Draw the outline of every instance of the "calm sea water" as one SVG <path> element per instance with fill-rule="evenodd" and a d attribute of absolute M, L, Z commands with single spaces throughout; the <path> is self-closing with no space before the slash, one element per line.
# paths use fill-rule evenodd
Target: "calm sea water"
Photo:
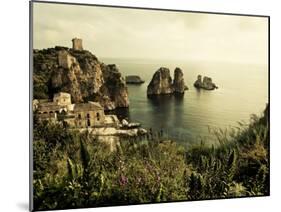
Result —
<path fill-rule="evenodd" d="M 126 111 L 122 110 L 118 112 L 119 116 L 126 117 L 133 121 L 141 123 L 143 127 L 157 130 L 162 129 L 177 140 L 182 142 L 189 143 L 200 141 L 202 137 L 209 137 L 210 135 L 208 128 L 220 128 L 224 129 L 235 126 L 238 126 L 238 122 L 249 122 L 250 114 L 261 114 L 268 100 L 268 70 L 267 65 L 257 65 L 245 64 L 201 62 L 195 61 L 191 62 L 173 61 L 140 60 L 126 59 L 116 59 L 104 58 L 101 60 L 108 64 L 115 63 L 118 67 L 123 76 L 130 75 L 138 75 L 145 80 L 145 83 L 140 85 L 128 85 L 129 92 L 130 108 Z M 161 66 L 169 68 L 172 76 L 176 67 L 180 67 L 183 71 L 185 81 L 189 89 L 183 97 L 167 96 L 151 99 L 147 98 L 146 91 L 153 74 Z M 192 86 L 198 74 L 211 77 L 220 89 L 212 91 L 198 90 Z"/>

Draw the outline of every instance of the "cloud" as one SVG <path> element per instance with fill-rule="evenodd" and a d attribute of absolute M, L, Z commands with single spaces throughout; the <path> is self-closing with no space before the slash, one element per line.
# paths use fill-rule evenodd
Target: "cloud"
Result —
<path fill-rule="evenodd" d="M 82 37 L 84 48 L 88 49 L 98 56 L 103 57 L 120 57 L 162 59 L 195 60 L 228 61 L 254 63 L 267 63 L 267 19 L 258 17 L 233 16 L 183 12 L 173 12 L 150 10 L 84 6 L 43 3 L 34 3 L 34 48 L 46 48 L 58 45 L 70 46 L 72 37 Z"/>

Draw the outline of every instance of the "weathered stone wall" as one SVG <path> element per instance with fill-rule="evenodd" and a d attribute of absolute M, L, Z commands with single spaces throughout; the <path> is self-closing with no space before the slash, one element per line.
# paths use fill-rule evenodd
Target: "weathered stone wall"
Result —
<path fill-rule="evenodd" d="M 63 120 L 65 121 L 63 122 L 66 122 L 69 127 L 75 128 L 76 126 L 75 118 L 68 118 Z"/>
<path fill-rule="evenodd" d="M 95 111 L 86 111 L 76 112 L 75 115 L 75 123 L 76 127 L 83 128 L 88 127 L 92 127 L 103 126 L 104 124 L 105 118 L 104 111 L 102 110 L 99 110 Z"/>
<path fill-rule="evenodd" d="M 57 113 L 40 113 L 42 114 L 38 114 L 37 116 L 39 120 L 40 121 L 47 120 L 54 123 L 57 121 Z"/>
<path fill-rule="evenodd" d="M 53 100 L 53 102 L 57 103 L 58 105 L 67 106 L 67 105 L 71 105 L 71 95 L 66 93 L 57 93 L 59 94 L 55 94 Z"/>

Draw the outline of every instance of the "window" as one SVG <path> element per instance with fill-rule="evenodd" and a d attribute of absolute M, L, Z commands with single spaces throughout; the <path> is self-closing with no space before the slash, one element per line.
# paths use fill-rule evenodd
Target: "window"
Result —
<path fill-rule="evenodd" d="M 88 120 L 90 118 L 90 114 L 88 112 L 87 116 Z"/>
<path fill-rule="evenodd" d="M 81 114 L 78 114 L 78 119 L 81 119 Z"/>
<path fill-rule="evenodd" d="M 100 119 L 100 114 L 99 113 L 95 114 L 97 115 L 97 121 L 101 120 Z"/>

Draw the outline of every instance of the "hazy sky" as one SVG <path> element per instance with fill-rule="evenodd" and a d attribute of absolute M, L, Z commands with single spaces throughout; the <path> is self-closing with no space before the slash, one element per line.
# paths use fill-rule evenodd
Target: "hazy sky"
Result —
<path fill-rule="evenodd" d="M 247 63 L 267 64 L 268 39 L 267 18 L 222 15 L 191 13 L 143 10 L 70 5 L 39 3 L 34 3 L 34 48 L 40 49 L 60 45 L 72 47 L 71 39 L 75 37 L 83 38 L 83 47 L 99 57 L 118 57 L 141 58 L 164 59 L 225 61 Z"/>

